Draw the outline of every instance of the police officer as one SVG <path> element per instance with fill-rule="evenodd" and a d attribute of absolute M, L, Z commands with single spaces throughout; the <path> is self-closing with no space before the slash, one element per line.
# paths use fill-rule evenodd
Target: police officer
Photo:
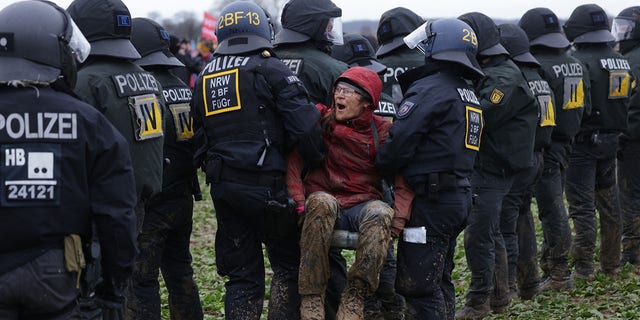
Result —
<path fill-rule="evenodd" d="M 476 34 L 479 48 L 477 58 L 486 77 L 474 82 L 474 86 L 479 96 L 485 122 L 485 132 L 482 138 L 482 147 L 479 151 L 471 178 L 472 191 L 477 198 L 467 221 L 465 232 L 465 249 L 467 261 L 472 274 L 465 306 L 455 314 L 457 319 L 474 319 L 486 317 L 493 308 L 494 313 L 504 312 L 509 307 L 507 259 L 505 247 L 499 225 L 499 217 L 503 199 L 512 187 L 515 175 L 518 171 L 530 168 L 533 164 L 533 149 L 535 130 L 538 120 L 538 107 L 529 87 L 520 70 L 509 57 L 507 51 L 500 43 L 499 29 L 490 17 L 478 12 L 471 12 L 458 17 L 474 29 Z"/>
<path fill-rule="evenodd" d="M 478 47 L 476 37 L 471 27 L 457 19 L 442 19 L 430 22 L 416 30 L 421 35 L 415 40 L 426 59 L 424 65 L 405 72 L 398 79 L 405 94 L 385 144 L 377 156 L 377 163 L 384 171 L 401 173 L 415 192 L 411 215 L 405 226 L 398 243 L 398 273 L 396 283 L 397 289 L 407 300 L 408 312 L 412 319 L 454 319 L 455 293 L 451 277 L 456 238 L 462 231 L 471 209 L 471 190 L 469 180 L 483 130 L 482 110 L 475 92 L 465 81 L 484 76 L 474 56 Z M 406 37 L 413 38 L 416 32 Z"/>
<path fill-rule="evenodd" d="M 123 314 L 123 288 L 132 271 L 135 253 L 134 178 L 126 141 L 107 119 L 92 107 L 74 97 L 71 90 L 75 86 L 76 72 L 74 56 L 81 62 L 89 53 L 89 44 L 64 10 L 51 2 L 39 1 L 21 1 L 9 5 L 0 11 L 0 65 L 0 151 L 2 155 L 0 166 L 0 181 L 3 187 L 0 196 L 0 232 L 2 239 L 0 246 L 0 319 L 75 319 L 81 317 L 77 300 L 79 295 L 78 282 L 85 265 L 83 246 L 92 236 L 92 223 L 102 248 L 102 283 L 96 293 L 98 303 L 105 307 L 103 318 L 108 319 L 115 314 Z"/>
<path fill-rule="evenodd" d="M 216 211 L 217 229 L 215 245 L 218 274 L 226 277 L 225 314 L 227 319 L 260 319 L 264 296 L 264 262 L 261 242 L 265 245 L 274 274 L 271 284 L 268 319 L 299 319 L 298 269 L 300 256 L 294 207 L 287 199 L 285 180 L 287 154 L 295 147 L 309 166 L 322 159 L 319 113 L 307 96 L 303 84 L 271 51 L 271 27 L 263 10 L 253 2 L 239 1 L 225 6 L 220 14 L 216 31 L 219 42 L 213 61 L 207 65 L 196 81 L 191 111 L 196 132 L 203 131 L 205 151 L 204 158 L 207 180 L 211 187 L 210 191 Z"/>
<path fill-rule="evenodd" d="M 74 0 L 67 10 L 91 44 L 91 54 L 78 71 L 78 83 L 74 92 L 84 101 L 98 108 L 116 127 L 128 141 L 136 180 L 136 196 L 138 200 L 136 206 L 137 230 L 140 231 L 144 217 L 144 208 L 149 198 L 161 190 L 164 130 L 163 121 L 165 109 L 161 85 L 153 75 L 130 61 L 141 57 L 130 41 L 131 25 L 131 17 L 125 4 L 119 0 Z"/>
<path fill-rule="evenodd" d="M 341 16 L 342 10 L 329 0 L 291 0 L 284 6 L 281 16 L 282 29 L 275 36 L 275 51 L 280 59 L 290 68 L 292 72 L 302 80 L 313 102 L 330 105 L 332 97 L 331 88 L 334 80 L 348 68 L 346 64 L 330 56 L 331 45 L 343 45 Z"/>
<path fill-rule="evenodd" d="M 380 18 L 377 29 L 377 39 L 379 46 L 376 55 L 380 63 L 386 65 L 387 69 L 382 77 L 383 83 L 383 93 L 392 97 L 394 103 L 398 104 L 402 99 L 402 93 L 396 77 L 410 69 L 424 65 L 424 57 L 422 53 L 416 50 L 412 50 L 407 47 L 403 41 L 403 37 L 407 35 L 424 23 L 424 19 L 409 9 L 402 7 L 396 7 L 383 13 Z"/>
<path fill-rule="evenodd" d="M 569 250 L 571 243 L 571 232 L 563 197 L 564 181 L 572 140 L 579 129 L 583 113 L 588 103 L 588 81 L 583 73 L 584 68 L 578 60 L 568 55 L 566 51 L 570 44 L 562 32 L 557 16 L 549 8 L 532 8 L 522 16 L 518 24 L 525 32 L 530 42 L 530 50 L 541 66 L 544 77 L 548 82 L 554 94 L 555 118 L 556 125 L 551 132 L 551 144 L 543 150 L 543 167 L 542 174 L 534 189 L 538 211 L 538 216 L 542 224 L 543 236 L 540 263 L 544 279 L 540 286 L 540 290 L 567 290 L 573 288 L 568 261 Z"/>
<path fill-rule="evenodd" d="M 535 131 L 533 166 L 517 172 L 514 178 L 515 183 L 503 200 L 500 218 L 500 226 L 508 256 L 508 279 L 511 297 L 519 295 L 522 299 L 529 300 L 537 293 L 540 280 L 538 272 L 537 253 L 537 245 L 535 227 L 531 210 L 531 201 L 533 194 L 533 189 L 542 172 L 542 152 L 550 146 L 551 134 L 555 124 L 555 116 L 554 95 L 548 82 L 542 77 L 540 64 L 531 54 L 529 50 L 529 41 L 525 32 L 518 26 L 514 24 L 503 24 L 499 26 L 500 36 L 500 41 L 520 69 L 536 100 L 538 108 L 538 125 Z"/>
<path fill-rule="evenodd" d="M 568 40 L 573 42 L 575 51 L 571 54 L 583 63 L 589 75 L 590 83 L 591 113 L 583 117 L 579 133 L 575 137 L 567 171 L 566 192 L 570 215 L 573 220 L 575 237 L 572 244 L 572 256 L 574 264 L 574 273 L 576 278 L 592 279 L 594 271 L 594 253 L 596 242 L 596 209 L 598 209 L 600 220 L 601 249 L 599 261 L 602 273 L 614 275 L 619 272 L 621 244 L 621 215 L 616 182 L 616 156 L 619 134 L 627 129 L 628 102 L 634 80 L 628 60 L 611 48 L 608 43 L 615 39 L 609 30 L 609 19 L 602 8 L 594 4 L 589 4 L 576 7 L 563 27 Z"/>
<path fill-rule="evenodd" d="M 640 94 L 635 90 L 630 97 L 628 120 L 628 128 L 620 138 L 620 146 L 618 154 L 618 180 L 623 218 L 622 241 L 622 264 L 629 263 L 640 267 L 640 219 L 638 213 L 638 209 L 640 205 L 640 170 L 637 166 L 640 154 Z M 613 21 L 612 32 L 619 44 L 619 52 L 628 59 L 633 72 L 636 76 L 640 76 L 640 7 L 636 6 L 623 9 Z"/>
<path fill-rule="evenodd" d="M 191 139 L 194 133 L 190 114 L 191 88 L 170 72 L 173 68 L 184 65 L 169 51 L 169 33 L 160 25 L 154 21 L 146 18 L 133 18 L 132 23 L 131 41 L 142 57 L 134 63 L 153 73 L 163 88 L 163 97 L 169 111 L 165 121 L 164 159 L 162 191 L 150 199 L 147 204 L 145 219 L 138 239 L 139 251 L 132 281 L 132 299 L 127 304 L 130 319 L 160 319 L 160 301 L 158 277 L 160 269 L 169 294 L 169 309 L 173 319 L 203 319 L 203 313 L 198 293 L 198 289 L 194 281 L 189 248 L 192 228 L 193 198 L 194 192 L 199 193 L 199 187 L 193 161 L 195 146 Z"/>

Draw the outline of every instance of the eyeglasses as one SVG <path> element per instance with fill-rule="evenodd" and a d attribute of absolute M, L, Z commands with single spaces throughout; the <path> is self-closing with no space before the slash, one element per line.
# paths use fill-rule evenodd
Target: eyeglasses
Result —
<path fill-rule="evenodd" d="M 345 95 L 346 96 L 352 96 L 355 94 L 359 94 L 359 92 L 351 88 L 339 86 L 336 86 L 334 89 L 334 94 L 338 94 L 341 93 Z"/>

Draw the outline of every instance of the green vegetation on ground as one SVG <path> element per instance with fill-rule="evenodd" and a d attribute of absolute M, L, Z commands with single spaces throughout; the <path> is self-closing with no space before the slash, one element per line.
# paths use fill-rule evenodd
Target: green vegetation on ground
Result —
<path fill-rule="evenodd" d="M 575 289 L 568 292 L 545 292 L 528 301 L 515 300 L 511 304 L 510 310 L 503 314 L 493 316 L 486 319 L 543 319 L 547 320 L 562 319 L 640 319 L 640 270 L 626 264 L 617 279 L 601 274 L 596 274 L 594 281 L 577 280 Z M 208 186 L 201 186 L 206 199 L 195 203 L 193 231 L 191 242 L 195 280 L 199 287 L 202 304 L 206 319 L 224 319 L 224 279 L 216 273 L 214 245 L 216 227 L 215 212 L 208 193 Z M 455 256 L 455 268 L 452 276 L 456 289 L 457 309 L 464 305 L 464 297 L 470 278 L 470 273 L 467 267 L 462 242 L 463 237 L 460 235 Z M 166 289 L 162 285 L 162 319 L 169 319 Z M 538 243 L 542 239 L 540 225 L 535 204 L 532 208 L 538 232 Z M 270 282 L 271 272 L 269 268 L 266 273 L 267 287 Z M 353 261 L 353 253 L 344 252 L 349 261 Z M 264 308 L 263 319 L 266 319 L 266 299 L 268 299 L 268 289 Z"/>

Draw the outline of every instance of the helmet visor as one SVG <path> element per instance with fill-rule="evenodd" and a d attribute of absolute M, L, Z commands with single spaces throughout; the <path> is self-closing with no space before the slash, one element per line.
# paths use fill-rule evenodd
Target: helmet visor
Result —
<path fill-rule="evenodd" d="M 334 45 L 344 45 L 343 35 L 343 31 L 341 17 L 334 17 L 329 19 L 325 33 L 325 38 Z"/>
<path fill-rule="evenodd" d="M 81 63 L 85 61 L 89 55 L 91 50 L 91 45 L 84 36 L 73 20 L 70 17 L 69 19 L 72 30 L 71 38 L 69 41 L 69 45 L 73 52 L 74 57 L 77 61 Z"/>
<path fill-rule="evenodd" d="M 628 40 L 633 39 L 633 32 L 636 26 L 636 22 L 633 20 L 622 18 L 616 18 L 613 20 L 612 31 L 611 31 L 614 36 L 616 41 Z"/>
<path fill-rule="evenodd" d="M 429 20 L 421 25 L 409 34 L 403 38 L 404 43 L 411 49 L 417 48 L 423 53 L 425 53 L 427 39 L 429 38 L 426 28 Z"/>

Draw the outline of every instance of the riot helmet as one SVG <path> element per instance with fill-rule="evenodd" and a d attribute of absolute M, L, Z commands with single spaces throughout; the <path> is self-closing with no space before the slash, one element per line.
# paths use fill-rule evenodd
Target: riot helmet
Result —
<path fill-rule="evenodd" d="M 476 34 L 478 42 L 478 56 L 495 56 L 497 55 L 508 54 L 507 50 L 500 44 L 500 34 L 497 26 L 491 18 L 482 13 L 476 12 L 471 12 L 462 15 L 458 18 L 473 28 Z"/>
<path fill-rule="evenodd" d="M 510 54 L 513 60 L 523 63 L 532 64 L 536 66 L 540 66 L 539 62 L 530 52 L 530 46 L 528 38 L 525 32 L 518 26 L 514 24 L 502 24 L 498 26 L 500 33 L 500 42 Z"/>
<path fill-rule="evenodd" d="M 599 6 L 595 4 L 587 4 L 576 7 L 563 27 L 568 40 L 574 43 L 608 43 L 615 40 L 615 39 L 610 31 L 608 17 L 604 10 Z"/>
<path fill-rule="evenodd" d="M 623 10 L 614 18 L 612 26 L 612 33 L 616 41 L 633 40 L 640 40 L 640 6 L 633 6 Z"/>
<path fill-rule="evenodd" d="M 531 9 L 524 13 L 518 23 L 519 27 L 523 29 L 529 40 L 531 46 L 537 45 L 561 49 L 566 48 L 571 45 L 563 33 L 558 18 L 554 12 L 547 8 L 540 7 Z"/>
<path fill-rule="evenodd" d="M 36 84 L 51 84 L 60 79 L 71 88 L 75 85 L 76 67 L 75 60 L 82 63 L 87 57 L 90 50 L 90 44 L 84 37 L 69 15 L 64 9 L 49 1 L 35 1 L 30 0 L 12 3 L 0 11 L 0 77 L 0 83 L 5 83 L 13 81 L 21 81 Z"/>
<path fill-rule="evenodd" d="M 132 26 L 131 41 L 142 57 L 134 62 L 141 66 L 162 66 L 179 67 L 184 66 L 170 51 L 170 35 L 163 27 L 151 19 L 145 18 L 134 18 L 132 21 Z"/>
<path fill-rule="evenodd" d="M 284 7 L 282 12 L 281 19 L 282 29 L 275 36 L 275 44 L 294 43 L 299 43 L 311 40 L 319 44 L 330 44 L 339 45 L 343 44 L 342 31 L 342 10 L 329 0 L 290 0 Z"/>
<path fill-rule="evenodd" d="M 484 75 L 476 58 L 478 47 L 478 40 L 475 33 L 471 27 L 464 22 L 458 19 L 446 18 L 426 22 L 404 38 L 405 43 L 410 49 L 417 48 L 425 54 L 425 58 L 430 58 L 435 60 L 455 62 L 462 65 L 474 73 L 476 76 L 483 77 Z"/>
<path fill-rule="evenodd" d="M 69 13 L 87 39 L 91 44 L 91 55 L 95 55 L 108 56 L 127 59 L 138 59 L 141 57 L 133 45 L 130 40 L 131 30 L 131 16 L 127 7 L 121 0 L 74 0 L 67 9 Z"/>
<path fill-rule="evenodd" d="M 404 46 L 403 37 L 409 34 L 424 23 L 424 19 L 409 9 L 402 7 L 397 7 L 383 13 L 379 21 L 377 31 L 377 40 L 380 45 L 376 53 L 377 56 L 382 56 L 399 47 Z"/>
<path fill-rule="evenodd" d="M 252 2 L 246 1 L 238 1 L 227 5 L 221 10 L 216 27 L 216 34 L 218 41 L 218 46 L 215 52 L 221 54 L 235 54 L 244 53 L 261 49 L 267 49 L 273 47 L 271 39 L 272 33 L 269 19 L 261 7 Z"/>
<path fill-rule="evenodd" d="M 386 71 L 386 66 L 377 61 L 373 47 L 367 38 L 359 34 L 350 33 L 342 35 L 345 43 L 342 45 L 335 45 L 332 47 L 331 54 L 335 59 L 345 62 L 350 66 L 361 66 L 372 70 L 377 73 L 380 73 Z"/>

